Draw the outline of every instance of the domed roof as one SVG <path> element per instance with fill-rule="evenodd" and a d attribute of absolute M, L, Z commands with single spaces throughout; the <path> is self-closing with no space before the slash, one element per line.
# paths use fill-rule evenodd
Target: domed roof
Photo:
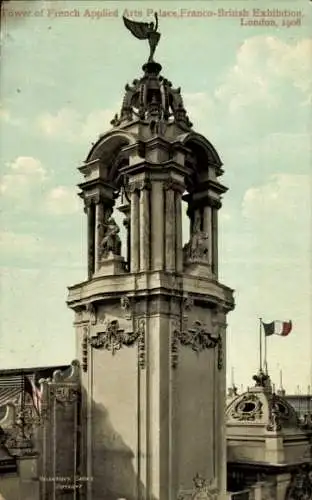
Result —
<path fill-rule="evenodd" d="M 133 80 L 132 85 L 127 84 L 125 87 L 126 92 L 123 101 L 121 111 L 119 117 L 117 113 L 111 123 L 115 127 L 120 126 L 137 118 L 144 120 L 160 119 L 166 121 L 171 120 L 176 122 L 186 130 L 188 130 L 192 127 L 192 123 L 190 122 L 183 104 L 180 88 L 174 89 L 171 82 L 159 74 L 162 68 L 161 65 L 155 62 L 148 62 L 143 67 L 144 75 L 139 79 Z"/>
<path fill-rule="evenodd" d="M 261 372 L 253 378 L 256 382 L 255 386 L 251 388 L 246 392 L 231 399 L 226 410 L 226 422 L 228 425 L 251 426 L 263 427 L 266 431 L 280 431 L 286 428 L 299 428 L 298 418 L 294 408 L 288 402 L 285 398 L 273 392 L 269 376 Z"/>
<path fill-rule="evenodd" d="M 229 462 L 234 462 L 273 465 L 305 463 L 311 459 L 311 455 L 309 437 L 300 424 L 295 410 L 284 397 L 273 392 L 270 377 L 261 370 L 253 378 L 256 383 L 254 387 L 232 399 L 227 406 L 226 413 L 227 454 Z"/>

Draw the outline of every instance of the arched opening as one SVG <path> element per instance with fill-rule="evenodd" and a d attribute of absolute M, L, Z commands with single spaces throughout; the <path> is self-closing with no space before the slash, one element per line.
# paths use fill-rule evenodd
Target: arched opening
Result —
<path fill-rule="evenodd" d="M 113 267 L 118 265 L 121 272 L 129 270 L 129 230 L 128 219 L 130 208 L 125 196 L 125 182 L 124 177 L 121 173 L 121 169 L 129 164 L 127 147 L 136 142 L 132 135 L 122 131 L 113 131 L 102 136 L 89 153 L 85 165 L 81 169 L 86 181 L 80 185 L 82 191 L 81 195 L 85 202 L 88 221 L 88 260 L 89 278 L 95 274 L 109 273 L 112 267 L 109 268 L 109 261 Z"/>

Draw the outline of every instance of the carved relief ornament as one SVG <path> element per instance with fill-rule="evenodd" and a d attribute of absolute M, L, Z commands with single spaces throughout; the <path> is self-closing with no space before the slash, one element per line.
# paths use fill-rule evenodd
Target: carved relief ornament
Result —
<path fill-rule="evenodd" d="M 138 341 L 138 361 L 140 368 L 145 368 L 146 355 L 145 342 L 145 320 L 142 318 L 137 321 L 137 328 L 132 332 L 127 332 L 122 328 L 120 328 L 118 320 L 114 320 L 107 322 L 105 331 L 97 333 L 97 334 L 91 337 L 89 341 L 92 348 L 97 349 L 103 349 L 111 352 L 113 356 L 124 346 L 129 347 L 133 346 Z"/>
<path fill-rule="evenodd" d="M 234 407 L 231 411 L 230 416 L 232 418 L 239 421 L 256 421 L 261 419 L 263 415 L 262 403 L 258 397 L 254 394 L 245 394 L 240 400 Z"/>
<path fill-rule="evenodd" d="M 188 491 L 180 491 L 178 495 L 178 500 L 184 500 L 188 499 L 193 500 L 217 500 L 218 496 L 218 489 L 216 485 L 216 480 L 212 479 L 213 480 L 208 481 L 202 477 L 198 473 L 193 479 L 193 489 Z"/>
<path fill-rule="evenodd" d="M 83 372 L 87 372 L 88 368 L 88 348 L 89 334 L 88 329 L 86 326 L 84 329 L 82 343 L 82 368 Z"/>
<path fill-rule="evenodd" d="M 220 334 L 216 335 L 209 333 L 201 322 L 197 320 L 194 323 L 192 328 L 181 330 L 176 324 L 173 330 L 171 344 L 172 363 L 172 367 L 176 368 L 178 360 L 178 342 L 182 345 L 190 348 L 198 354 L 203 351 L 209 349 L 218 349 L 218 357 L 217 362 L 219 371 L 223 368 L 223 351 L 222 338 Z"/>
<path fill-rule="evenodd" d="M 79 391 L 78 387 L 74 387 L 73 385 L 55 385 L 51 387 L 51 395 L 54 396 L 56 401 L 64 405 L 71 404 L 76 401 L 78 397 Z"/>

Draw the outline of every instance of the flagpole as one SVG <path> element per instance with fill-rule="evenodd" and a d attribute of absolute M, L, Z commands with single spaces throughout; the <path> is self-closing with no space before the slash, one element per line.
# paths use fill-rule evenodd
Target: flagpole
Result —
<path fill-rule="evenodd" d="M 233 388 L 234 386 L 234 367 L 231 367 L 231 384 Z"/>
<path fill-rule="evenodd" d="M 268 375 L 268 371 L 267 358 L 267 337 L 264 332 L 264 366 L 265 374 Z"/>
<path fill-rule="evenodd" d="M 260 357 L 259 364 L 260 371 L 262 371 L 262 327 L 261 329 L 262 323 L 262 318 L 259 318 L 259 352 Z"/>

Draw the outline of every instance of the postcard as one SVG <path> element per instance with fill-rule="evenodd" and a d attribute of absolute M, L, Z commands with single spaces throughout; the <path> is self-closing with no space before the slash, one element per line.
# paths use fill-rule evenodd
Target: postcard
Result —
<path fill-rule="evenodd" d="M 312 77 L 311 1 L 206 0 L 200 1 L 3 0 L 1 4 L 0 143 L 1 240 L 0 401 L 0 499 L 116 499 L 231 498 L 295 499 L 300 474 L 304 487 L 312 489 L 309 473 L 311 424 L 312 349 L 311 337 L 311 87 Z M 293 446 L 286 434 L 292 428 Z"/>

